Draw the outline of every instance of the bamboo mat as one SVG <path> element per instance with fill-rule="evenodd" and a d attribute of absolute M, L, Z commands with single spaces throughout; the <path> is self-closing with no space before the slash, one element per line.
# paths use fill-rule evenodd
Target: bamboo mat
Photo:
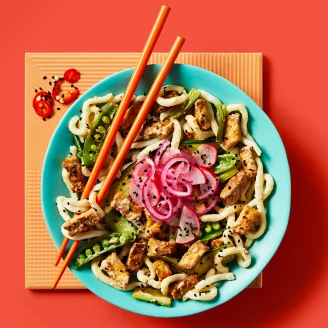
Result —
<path fill-rule="evenodd" d="M 40 184 L 42 164 L 47 147 L 52 134 L 61 118 L 68 108 L 66 105 L 54 106 L 62 109 L 55 110 L 55 114 L 51 119 L 44 121 L 35 114 L 32 104 L 36 89 L 41 88 L 46 91 L 51 91 L 52 87 L 48 84 L 52 76 L 62 76 L 66 69 L 73 67 L 81 72 L 81 78 L 77 85 L 82 93 L 107 76 L 130 67 L 135 67 L 139 57 L 139 53 L 28 53 L 25 57 L 25 287 L 32 289 L 49 289 L 58 270 L 53 264 L 56 253 L 56 249 L 51 239 L 42 214 L 40 195 Z M 235 84 L 251 97 L 262 108 L 262 54 L 247 53 L 243 54 L 233 53 L 181 53 L 176 62 L 198 66 L 217 73 Z M 58 289 L 83 289 L 84 287 L 68 269 L 58 285 Z M 154 53 L 151 58 L 150 63 L 162 63 L 166 57 L 166 53 Z M 262 273 L 249 287 L 258 288 L 262 287 Z M 48 79 L 42 79 L 45 75 Z"/>

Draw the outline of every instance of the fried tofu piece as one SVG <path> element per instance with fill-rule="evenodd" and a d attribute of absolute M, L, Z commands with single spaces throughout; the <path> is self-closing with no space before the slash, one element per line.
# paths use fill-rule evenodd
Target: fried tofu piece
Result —
<path fill-rule="evenodd" d="M 198 264 L 200 260 L 206 251 L 208 251 L 210 248 L 206 246 L 201 242 L 200 241 L 196 241 L 188 250 L 183 256 L 179 262 L 179 265 L 187 269 L 195 269 Z"/>
<path fill-rule="evenodd" d="M 211 248 L 217 248 L 224 244 L 223 239 L 222 237 L 218 237 L 220 238 L 213 239 L 211 242 Z"/>
<path fill-rule="evenodd" d="M 210 114 L 207 107 L 206 101 L 203 99 L 198 99 L 195 103 L 195 115 L 198 124 L 202 130 L 209 130 L 211 127 L 210 118 Z"/>
<path fill-rule="evenodd" d="M 124 195 L 123 193 L 119 191 L 115 196 L 112 202 L 111 203 L 111 207 L 117 210 L 118 211 L 129 220 L 139 220 L 142 215 L 142 210 L 144 209 L 140 206 L 133 204 L 128 196 Z"/>
<path fill-rule="evenodd" d="M 143 258 L 144 253 L 146 249 L 146 244 L 145 240 L 141 239 L 135 242 L 134 242 L 129 252 L 127 261 L 126 262 L 126 266 L 128 271 L 130 272 L 134 272 L 136 273 L 140 268 L 142 264 Z"/>
<path fill-rule="evenodd" d="M 194 207 L 195 205 L 195 210 L 198 211 L 202 211 L 206 209 L 207 207 L 205 201 L 196 201 Z M 201 195 L 200 191 L 200 187 L 196 185 L 195 184 L 193 191 L 193 196 L 197 197 Z"/>
<path fill-rule="evenodd" d="M 62 166 L 69 174 L 69 181 L 71 182 L 72 186 L 71 188 L 72 192 L 82 192 L 87 182 L 87 177 L 82 174 L 82 167 L 79 160 L 76 156 L 69 156 L 63 161 Z"/>
<path fill-rule="evenodd" d="M 134 103 L 133 103 L 131 107 L 128 108 L 126 112 L 122 123 L 120 129 L 123 133 L 125 135 L 128 133 L 130 128 L 134 122 L 135 119 L 143 103 L 144 102 L 139 101 Z"/>
<path fill-rule="evenodd" d="M 174 300 L 181 299 L 184 294 L 185 294 L 190 290 L 198 283 L 198 279 L 197 275 L 190 275 L 183 279 L 183 280 L 175 282 L 176 283 L 171 284 L 169 288 L 170 292 Z"/>
<path fill-rule="evenodd" d="M 234 113 L 236 114 L 231 114 L 227 115 L 226 119 L 224 137 L 224 144 L 227 150 L 228 150 L 233 147 L 239 142 L 241 141 L 242 137 L 240 125 L 240 121 L 241 115 L 238 113 Z"/>
<path fill-rule="evenodd" d="M 147 210 L 146 209 L 144 210 L 147 221 L 146 224 L 146 235 L 147 237 L 151 237 L 161 232 L 161 224 L 155 221 Z"/>
<path fill-rule="evenodd" d="M 172 272 L 170 266 L 165 261 L 161 260 L 156 260 L 158 261 L 153 262 L 153 266 L 157 276 L 160 279 L 158 280 L 162 280 L 172 275 Z"/>
<path fill-rule="evenodd" d="M 246 205 L 241 212 L 237 220 L 236 221 L 231 227 L 234 232 L 238 234 L 243 235 L 247 232 L 260 217 L 260 212 L 256 209 Z"/>
<path fill-rule="evenodd" d="M 115 285 L 120 288 L 126 290 L 129 282 L 130 275 L 126 268 L 126 266 L 122 263 L 114 251 L 107 258 L 102 261 L 100 266 L 101 270 L 104 270 L 109 276 L 111 278 L 115 281 Z"/>
<path fill-rule="evenodd" d="M 246 146 L 240 149 L 240 158 L 244 172 L 246 173 L 248 179 L 251 180 L 255 180 L 257 173 L 258 168 L 257 165 L 256 160 L 256 156 L 257 156 L 252 146 Z"/>
<path fill-rule="evenodd" d="M 175 241 L 172 240 L 167 242 L 168 241 L 162 241 L 158 240 L 153 237 L 149 239 L 147 247 L 149 257 L 150 256 L 172 256 L 175 254 L 176 250 L 176 245 Z"/>
<path fill-rule="evenodd" d="M 228 204 L 236 204 L 241 197 L 247 186 L 247 177 L 246 173 L 242 170 L 230 179 L 223 189 L 220 194 L 221 199 L 222 199 Z"/>
<path fill-rule="evenodd" d="M 64 229 L 68 230 L 68 235 L 73 236 L 79 233 L 83 232 L 93 226 L 101 220 L 101 218 L 97 212 L 92 208 L 87 211 L 81 214 L 66 221 L 63 226 Z"/>
<path fill-rule="evenodd" d="M 154 137 L 159 137 L 157 138 L 163 139 L 167 138 L 173 131 L 174 127 L 174 123 L 169 120 L 170 119 L 166 119 L 162 121 L 153 122 L 155 123 L 146 124 L 141 134 L 144 140 L 148 140 Z"/>

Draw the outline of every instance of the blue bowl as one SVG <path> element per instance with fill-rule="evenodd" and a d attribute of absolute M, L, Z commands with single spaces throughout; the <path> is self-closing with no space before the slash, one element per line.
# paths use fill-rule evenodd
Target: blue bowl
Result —
<path fill-rule="evenodd" d="M 289 219 L 291 191 L 289 166 L 283 143 L 275 127 L 268 117 L 256 103 L 237 87 L 225 79 L 209 71 L 189 65 L 176 64 L 171 71 L 165 84 L 183 85 L 189 91 L 192 87 L 205 90 L 214 95 L 226 104 L 241 103 L 247 107 L 250 115 L 249 130 L 263 152 L 262 158 L 266 172 L 270 173 L 275 181 L 274 192 L 266 202 L 268 222 L 268 227 L 266 233 L 254 243 L 250 250 L 252 257 L 252 266 L 246 269 L 233 265 L 232 270 L 236 277 L 235 281 L 229 281 L 219 284 L 219 296 L 210 302 L 192 301 L 184 302 L 174 300 L 172 308 L 163 307 L 133 299 L 130 292 L 119 291 L 100 282 L 92 273 L 89 264 L 77 271 L 71 268 L 73 273 L 86 288 L 107 301 L 117 306 L 136 313 L 158 317 L 174 317 L 190 315 L 210 309 L 219 305 L 234 297 L 249 285 L 261 272 L 275 253 L 285 233 Z M 61 163 L 67 155 L 72 144 L 72 136 L 68 128 L 69 121 L 74 115 L 78 115 L 84 101 L 93 96 L 101 96 L 110 92 L 117 94 L 124 91 L 134 69 L 128 69 L 106 78 L 94 86 L 79 98 L 65 114 L 54 133 L 48 148 L 43 166 L 41 187 L 42 205 L 44 215 L 49 232 L 57 248 L 61 245 L 63 238 L 60 229 L 63 221 L 58 212 L 55 202 L 56 197 L 60 195 L 69 195 L 68 191 L 61 178 Z M 160 65 L 149 65 L 138 87 L 136 94 L 142 94 L 147 93 L 159 70 Z"/>

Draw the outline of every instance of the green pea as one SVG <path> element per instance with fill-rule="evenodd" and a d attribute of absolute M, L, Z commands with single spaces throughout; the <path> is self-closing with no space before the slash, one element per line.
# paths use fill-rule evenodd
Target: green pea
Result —
<path fill-rule="evenodd" d="M 100 252 L 101 248 L 99 244 L 95 244 L 93 247 L 93 249 L 95 253 Z"/>
<path fill-rule="evenodd" d="M 94 137 L 95 140 L 98 141 L 101 139 L 101 135 L 99 134 L 95 134 Z"/>
<path fill-rule="evenodd" d="M 212 226 L 208 224 L 208 225 L 205 226 L 205 232 L 207 233 L 211 233 L 212 229 Z"/>
<path fill-rule="evenodd" d="M 104 116 L 103 115 L 102 120 L 105 124 L 109 124 L 110 122 L 109 118 L 106 116 Z"/>
<path fill-rule="evenodd" d="M 119 238 L 116 237 L 112 237 L 109 241 L 109 243 L 115 244 L 120 242 Z"/>
<path fill-rule="evenodd" d="M 79 260 L 83 260 L 87 258 L 86 257 L 84 254 L 80 254 L 79 256 Z"/>
<path fill-rule="evenodd" d="M 92 151 L 97 151 L 97 146 L 96 145 L 92 145 L 91 148 Z"/>
<path fill-rule="evenodd" d="M 92 255 L 92 250 L 90 249 L 86 249 L 85 254 L 88 258 L 90 256 Z"/>
<path fill-rule="evenodd" d="M 215 230 L 220 230 L 220 223 L 218 222 L 216 222 L 212 224 L 212 228 Z"/>
<path fill-rule="evenodd" d="M 99 126 L 96 130 L 97 132 L 101 133 L 105 132 L 105 128 L 103 126 Z"/>
<path fill-rule="evenodd" d="M 93 153 L 89 153 L 89 158 L 92 160 L 93 159 L 95 155 Z"/>
<path fill-rule="evenodd" d="M 110 244 L 108 239 L 105 239 L 101 241 L 102 248 L 103 246 L 104 248 L 109 246 Z"/>

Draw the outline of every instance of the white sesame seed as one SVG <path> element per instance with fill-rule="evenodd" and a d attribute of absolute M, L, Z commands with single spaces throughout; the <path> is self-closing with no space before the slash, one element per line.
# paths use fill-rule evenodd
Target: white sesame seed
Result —
<path fill-rule="evenodd" d="M 60 77 L 56 76 L 54 78 L 56 81 L 60 79 L 58 78 Z"/>
<path fill-rule="evenodd" d="M 61 98 L 58 94 L 56 97 L 56 100 L 60 100 Z"/>
<path fill-rule="evenodd" d="M 38 101 L 42 100 L 41 99 L 41 96 L 39 96 L 35 99 Z"/>
<path fill-rule="evenodd" d="M 62 98 L 58 101 L 60 101 L 60 103 L 64 103 L 64 100 Z"/>

